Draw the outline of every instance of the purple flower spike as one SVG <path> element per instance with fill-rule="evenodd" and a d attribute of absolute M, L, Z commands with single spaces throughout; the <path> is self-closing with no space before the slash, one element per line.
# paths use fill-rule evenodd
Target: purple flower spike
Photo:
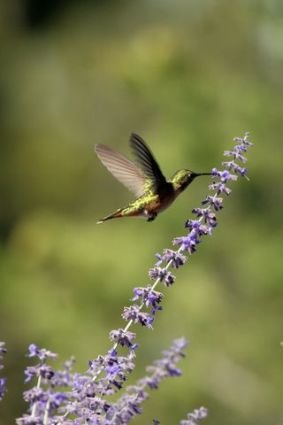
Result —
<path fill-rule="evenodd" d="M 6 385 L 7 379 L 3 377 L 4 378 L 0 378 L 0 401 L 2 400 L 6 391 Z M 0 360 L 1 362 L 3 358 L 3 354 L 6 354 L 7 352 L 6 345 L 5 347 L 5 342 L 0 342 Z M 0 370 L 3 369 L 4 366 L 0 363 Z"/>
<path fill-rule="evenodd" d="M 0 401 L 2 400 L 6 391 L 6 378 L 0 378 Z"/>

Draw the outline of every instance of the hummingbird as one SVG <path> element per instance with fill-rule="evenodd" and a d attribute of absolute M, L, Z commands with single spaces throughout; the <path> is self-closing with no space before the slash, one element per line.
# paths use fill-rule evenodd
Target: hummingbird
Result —
<path fill-rule="evenodd" d="M 130 137 L 130 144 L 137 163 L 132 162 L 120 153 L 107 146 L 100 144 L 95 144 L 95 152 L 102 163 L 113 176 L 128 189 L 135 194 L 136 199 L 125 207 L 117 209 L 116 211 L 104 217 L 96 223 L 99 224 L 111 219 L 126 217 L 145 217 L 149 223 L 154 220 L 160 212 L 169 207 L 175 200 L 190 184 L 196 177 L 206 175 L 211 175 L 211 173 L 197 173 L 187 169 L 183 169 L 176 171 L 171 180 L 166 180 L 156 160 L 147 144 L 139 135 L 132 133 Z"/>

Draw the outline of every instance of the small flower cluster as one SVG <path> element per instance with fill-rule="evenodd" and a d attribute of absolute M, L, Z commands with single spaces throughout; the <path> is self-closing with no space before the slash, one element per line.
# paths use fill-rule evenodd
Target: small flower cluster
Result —
<path fill-rule="evenodd" d="M 169 269 L 177 269 L 185 264 L 196 251 L 204 236 L 211 235 L 217 224 L 216 214 L 223 208 L 223 196 L 228 196 L 232 190 L 225 184 L 247 174 L 247 169 L 238 164 L 246 162 L 245 154 L 251 143 L 246 137 L 234 139 L 236 144 L 232 150 L 225 151 L 224 155 L 233 158 L 228 162 L 223 162 L 224 170 L 212 169 L 213 182 L 208 189 L 215 193 L 206 197 L 199 208 L 193 210 L 194 218 L 186 221 L 185 227 L 188 231 L 187 235 L 174 238 L 173 243 L 178 249 L 167 249 L 157 255 L 157 261 L 148 274 L 153 283 L 144 287 L 135 287 L 132 304 L 124 308 L 122 317 L 127 323 L 125 327 L 112 330 L 109 335 L 113 345 L 107 354 L 90 361 L 88 369 L 85 373 L 73 373 L 74 358 L 66 361 L 62 371 L 55 371 L 47 362 L 56 358 L 56 354 L 38 347 L 34 344 L 30 345 L 28 357 L 38 358 L 38 364 L 28 367 L 25 372 L 26 382 L 36 381 L 36 385 L 24 393 L 24 399 L 29 405 L 28 413 L 17 420 L 17 425 L 119 425 L 128 424 L 132 418 L 142 412 L 141 405 L 148 396 L 147 389 L 156 389 L 164 378 L 178 376 L 182 373 L 175 365 L 184 356 L 185 340 L 181 339 L 175 341 L 168 351 L 163 352 L 163 357 L 147 369 L 148 374 L 134 385 L 125 389 L 125 393 L 116 402 L 111 402 L 111 396 L 121 390 L 134 367 L 135 353 L 138 346 L 135 340 L 136 334 L 128 329 L 135 323 L 152 329 L 157 312 L 162 309 L 161 305 L 163 294 L 155 289 L 160 282 L 166 287 L 171 287 L 175 281 L 175 277 Z M 187 415 L 186 419 L 181 421 L 179 425 L 195 425 L 207 416 L 207 410 L 202 407 Z M 119 355 L 118 350 L 126 351 L 126 355 Z M 0 346 L 0 354 L 5 352 L 4 346 Z M 0 392 L 5 383 L 0 381 Z M 154 419 L 153 424 L 158 425 L 158 420 Z"/>
<path fill-rule="evenodd" d="M 134 385 L 126 387 L 123 395 L 116 401 L 111 403 L 107 398 L 122 388 L 128 373 L 132 371 L 134 367 L 133 361 L 134 357 L 133 353 L 128 357 L 118 356 L 116 350 L 112 350 L 104 356 L 99 356 L 94 360 L 89 362 L 89 367 L 86 373 L 82 374 L 72 372 L 74 360 L 67 360 L 62 371 L 56 371 L 48 364 L 49 360 L 55 359 L 57 355 L 48 350 L 38 347 L 34 344 L 30 345 L 28 357 L 36 357 L 40 362 L 32 367 L 28 367 L 26 375 L 28 380 L 36 378 L 38 383 L 32 388 L 24 393 L 24 399 L 30 406 L 29 413 L 16 420 L 18 425 L 80 425 L 89 424 L 93 425 L 128 424 L 133 417 L 142 412 L 141 405 L 148 397 L 147 389 L 157 389 L 161 381 L 168 377 L 181 376 L 181 371 L 177 367 L 177 363 L 185 356 L 184 351 L 188 343 L 183 337 L 174 341 L 169 349 L 163 352 L 162 358 L 154 362 L 151 366 L 147 367 L 148 374 Z M 97 371 L 103 369 L 104 375 L 95 380 Z"/>
<path fill-rule="evenodd" d="M 3 398 L 6 390 L 6 378 L 0 378 L 0 402 Z M 2 362 L 3 356 L 7 351 L 6 347 L 4 342 L 0 342 L 0 361 L 1 363 Z M 0 369 L 0 370 L 4 368 L 4 367 L 0 362 Z"/>
<path fill-rule="evenodd" d="M 202 408 L 196 409 L 191 413 L 190 412 L 187 416 L 187 419 L 181 421 L 180 424 L 181 425 L 198 425 L 201 420 L 206 418 L 208 413 L 206 408 L 204 407 L 200 407 Z"/>
<path fill-rule="evenodd" d="M 17 424 L 25 425 L 28 424 L 37 424 L 48 423 L 48 419 L 57 408 L 64 403 L 67 396 L 64 393 L 53 391 L 51 383 L 53 379 L 61 386 L 63 386 L 63 382 L 59 378 L 53 368 L 46 363 L 50 359 L 54 359 L 58 356 L 49 350 L 41 349 L 33 343 L 29 347 L 27 357 L 32 358 L 36 358 L 40 361 L 36 365 L 26 367 L 25 374 L 26 377 L 25 382 L 29 382 L 36 379 L 37 383 L 36 386 L 24 392 L 23 396 L 25 401 L 30 405 L 29 414 L 25 415 L 21 418 L 17 419 Z"/>
<path fill-rule="evenodd" d="M 111 407 L 110 411 L 108 413 L 108 418 L 111 419 L 111 423 L 125 424 L 129 423 L 132 418 L 138 414 L 142 413 L 141 405 L 149 396 L 147 389 L 157 389 L 162 380 L 168 377 L 181 376 L 181 371 L 175 366 L 184 356 L 184 350 L 187 346 L 187 342 L 183 337 L 174 341 L 173 342 L 170 348 L 162 353 L 163 355 L 161 359 L 155 361 L 152 365 L 147 367 L 146 370 L 148 374 L 133 385 L 126 387 L 124 395 L 117 400 Z"/>

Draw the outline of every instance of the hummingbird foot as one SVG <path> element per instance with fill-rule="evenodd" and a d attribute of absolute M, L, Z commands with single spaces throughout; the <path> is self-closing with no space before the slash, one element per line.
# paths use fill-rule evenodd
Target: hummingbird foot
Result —
<path fill-rule="evenodd" d="M 153 213 L 149 215 L 147 219 L 147 223 L 148 222 L 154 221 L 157 216 L 157 213 Z"/>

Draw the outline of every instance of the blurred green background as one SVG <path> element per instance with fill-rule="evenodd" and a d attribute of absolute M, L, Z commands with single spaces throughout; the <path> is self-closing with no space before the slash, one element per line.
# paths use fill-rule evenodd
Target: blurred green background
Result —
<path fill-rule="evenodd" d="M 164 310 L 158 316 L 153 332 L 138 328 L 137 368 L 131 380 L 139 378 L 144 370 L 175 337 L 186 336 L 191 342 L 187 357 L 181 364 L 184 374 L 181 378 L 164 382 L 158 392 L 153 392 L 136 424 L 150 424 L 153 417 L 165 424 L 175 424 L 194 408 L 204 404 L 210 410 L 207 424 L 244 425 L 282 424 L 283 362 L 282 338 L 283 288 L 282 246 L 283 4 L 278 0 L 259 0 L 225 1 L 203 0 L 69 1 L 3 0 L 0 4 L 0 117 L 1 231 L 0 260 L 0 340 L 6 341 L 9 351 L 2 374 L 8 376 L 8 392 L 0 407 L 0 424 L 10 424 L 22 413 L 23 367 L 29 363 L 25 356 L 28 344 L 33 342 L 59 353 L 62 361 L 72 354 L 76 356 L 78 370 L 85 370 L 88 360 L 109 349 L 108 332 L 122 325 L 120 314 L 132 295 L 132 288 L 147 283 L 147 271 L 155 261 L 154 254 L 171 245 L 171 239 L 184 233 L 183 222 L 208 192 L 206 178 L 195 182 L 170 209 L 151 224 L 138 220 L 116 220 L 97 227 L 96 220 L 128 202 L 132 197 L 101 165 L 93 153 L 94 142 L 108 144 L 128 155 L 128 137 L 133 130 L 147 140 L 167 176 L 182 167 L 203 171 L 220 166 L 223 150 L 232 147 L 232 138 L 249 130 L 256 145 L 249 153 L 249 182 L 243 179 L 233 185 L 233 193 L 219 217 L 220 224 L 212 238 L 207 238 L 189 264 L 177 272 L 177 285 L 165 291 Z"/>

